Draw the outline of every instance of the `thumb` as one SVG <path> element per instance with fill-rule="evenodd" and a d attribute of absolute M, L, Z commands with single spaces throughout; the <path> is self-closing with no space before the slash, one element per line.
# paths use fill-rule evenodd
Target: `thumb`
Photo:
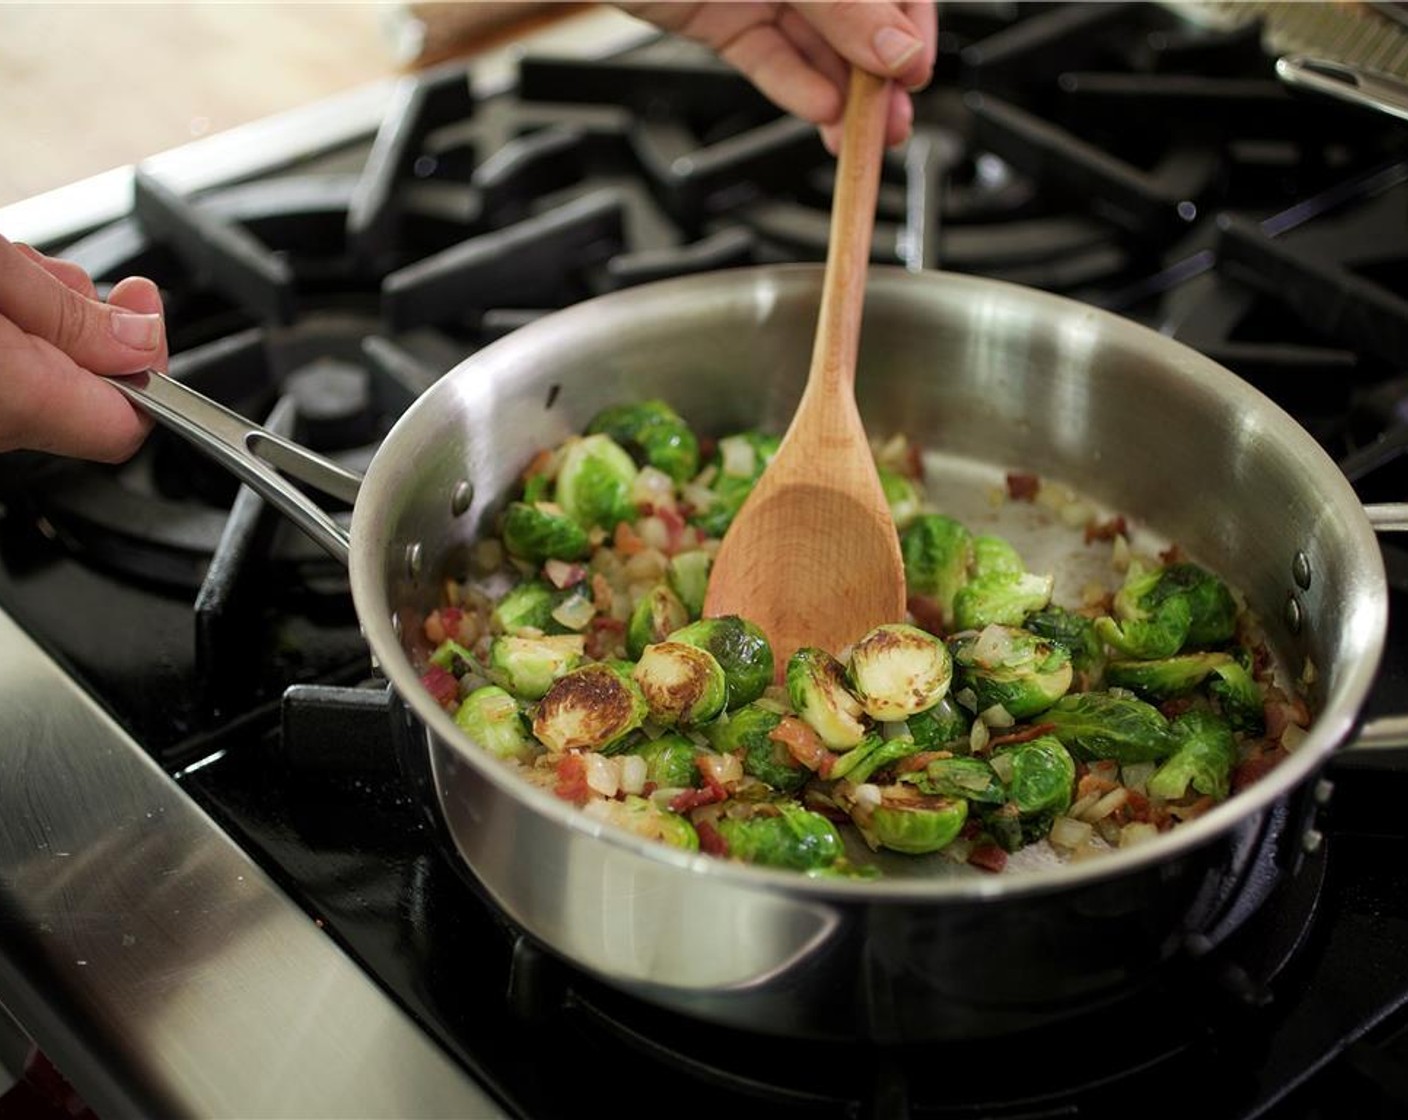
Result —
<path fill-rule="evenodd" d="M 140 308 L 104 303 L 86 296 L 66 285 L 4 238 L 0 236 L 0 315 L 8 318 L 24 332 L 47 341 L 83 367 L 101 373 L 134 372 L 151 365 L 162 352 L 164 335 L 160 313 L 152 313 L 149 299 Z"/>

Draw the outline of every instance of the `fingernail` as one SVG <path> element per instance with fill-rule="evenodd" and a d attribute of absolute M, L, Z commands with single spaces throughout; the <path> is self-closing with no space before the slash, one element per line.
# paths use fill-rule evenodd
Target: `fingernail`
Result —
<path fill-rule="evenodd" d="M 162 317 L 157 314 L 146 314 L 116 311 L 110 315 L 110 328 L 113 335 L 119 342 L 138 349 L 147 350 L 155 349 L 160 341 Z"/>
<path fill-rule="evenodd" d="M 884 65 L 893 73 L 898 71 L 924 47 L 921 41 L 913 36 L 894 27 L 882 27 L 873 37 L 873 48 Z"/>

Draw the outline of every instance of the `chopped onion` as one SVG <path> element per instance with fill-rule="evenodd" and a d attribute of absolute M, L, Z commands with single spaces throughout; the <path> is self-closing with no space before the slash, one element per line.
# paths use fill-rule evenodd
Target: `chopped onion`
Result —
<path fill-rule="evenodd" d="M 1093 834 L 1093 827 L 1088 823 L 1065 816 L 1059 816 L 1053 821 L 1049 835 L 1049 841 L 1053 846 L 1070 850 L 1076 849 L 1089 842 Z"/>
<path fill-rule="evenodd" d="M 1123 787 L 1118 787 L 1101 796 L 1090 809 L 1083 815 L 1082 819 L 1093 822 L 1099 822 L 1123 806 L 1128 801 L 1128 791 Z"/>
<path fill-rule="evenodd" d="M 1154 824 L 1147 822 L 1131 822 L 1123 826 L 1119 835 L 1118 844 L 1119 848 L 1125 848 L 1157 838 L 1159 834 L 1158 828 Z"/>
<path fill-rule="evenodd" d="M 969 711 L 975 711 L 977 700 L 975 692 L 970 688 L 964 688 L 954 693 L 954 699 L 961 706 Z"/>
<path fill-rule="evenodd" d="M 722 472 L 726 475 L 747 478 L 753 476 L 756 471 L 756 454 L 754 445 L 746 438 L 739 436 L 722 438 L 717 445 L 721 456 Z"/>
<path fill-rule="evenodd" d="M 620 788 L 620 775 L 619 770 L 613 759 L 595 753 L 589 752 L 584 754 L 586 783 L 589 788 L 605 797 L 614 797 Z"/>
<path fill-rule="evenodd" d="M 552 611 L 551 618 L 572 631 L 579 631 L 585 628 L 596 614 L 596 608 L 592 601 L 585 596 L 574 594 Z"/>
<path fill-rule="evenodd" d="M 996 754 L 989 760 L 993 771 L 1004 785 L 1011 782 L 1013 774 L 1013 756 L 1009 754 Z"/>
<path fill-rule="evenodd" d="M 972 657 L 979 665 L 990 666 L 1007 661 L 1011 657 L 1012 647 L 1012 638 L 1008 630 L 996 625 L 989 625 L 981 631 L 972 649 Z"/>
<path fill-rule="evenodd" d="M 1000 704 L 994 704 L 979 714 L 979 720 L 991 728 L 1008 728 L 1014 726 L 1016 719 Z"/>
<path fill-rule="evenodd" d="M 649 505 L 656 508 L 673 507 L 675 503 L 674 483 L 670 476 L 656 467 L 648 465 L 640 469 L 632 485 L 631 500 L 638 505 Z"/>
<path fill-rule="evenodd" d="M 969 738 L 970 750 L 974 753 L 981 753 L 986 749 L 990 736 L 987 724 L 978 718 L 971 726 Z"/>
<path fill-rule="evenodd" d="M 857 805 L 873 809 L 882 803 L 882 793 L 879 787 L 871 783 L 864 783 L 854 787 L 853 795 Z"/>
<path fill-rule="evenodd" d="M 1280 740 L 1282 747 L 1289 751 L 1295 750 L 1308 736 L 1308 730 L 1294 723 L 1289 723 L 1282 733 Z"/>
<path fill-rule="evenodd" d="M 642 541 L 650 548 L 663 551 L 667 548 L 669 541 L 669 529 L 661 518 L 654 516 L 648 516 L 637 521 L 635 528 Z"/>
<path fill-rule="evenodd" d="M 1123 765 L 1121 769 L 1121 777 L 1122 783 L 1126 788 L 1143 793 L 1146 787 L 1148 780 L 1158 766 L 1156 762 L 1137 762 Z"/>
<path fill-rule="evenodd" d="M 1115 571 L 1123 573 L 1128 570 L 1131 557 L 1129 543 L 1124 534 L 1117 534 L 1114 540 L 1111 559 L 1111 564 Z"/>
<path fill-rule="evenodd" d="M 620 775 L 620 787 L 623 792 L 629 794 L 642 794 L 647 778 L 648 767 L 645 759 L 637 755 L 624 755 L 617 759 Z"/>

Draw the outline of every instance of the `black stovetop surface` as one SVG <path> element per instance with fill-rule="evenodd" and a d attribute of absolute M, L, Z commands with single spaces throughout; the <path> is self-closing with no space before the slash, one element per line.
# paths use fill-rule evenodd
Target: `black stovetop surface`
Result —
<path fill-rule="evenodd" d="M 1124 1114 L 1302 1118 L 1398 1115 L 1408 1109 L 1408 816 L 1408 760 L 1348 753 L 1330 763 L 1322 843 L 1237 935 L 1206 959 L 1178 964 L 1149 988 L 1054 1033 L 932 1049 L 846 1047 L 744 1036 L 647 1008 L 566 968 L 503 924 L 441 841 L 390 694 L 372 673 L 341 569 L 186 448 L 158 432 L 131 465 L 105 469 L 25 455 L 0 456 L 0 605 L 43 644 L 336 940 L 515 1113 L 539 1117 L 629 1099 L 692 1115 L 738 1107 L 785 1116 L 1111 1116 Z M 132 215 L 60 247 L 106 284 L 135 271 L 156 277 L 167 294 L 175 373 L 248 415 L 266 417 L 351 466 L 363 465 L 397 413 L 448 367 L 518 324 L 589 295 L 682 272 L 823 257 L 831 165 L 811 129 L 777 116 L 741 79 L 696 51 L 667 40 L 601 62 L 525 57 L 513 90 L 476 102 L 454 66 L 424 75 L 374 140 L 190 199 L 139 173 Z M 1251 28 L 1210 32 L 1148 4 L 964 4 L 945 10 L 937 81 L 920 99 L 916 140 L 886 166 L 875 259 L 991 276 L 1066 294 L 1156 326 L 1219 360 L 1286 407 L 1330 451 L 1367 502 L 1408 494 L 1408 305 L 1408 130 L 1383 115 L 1286 93 Z M 1368 714 L 1393 714 L 1408 705 L 1408 641 L 1396 623 Z M 1393 619 L 1407 619 L 1408 553 L 1385 541 Z"/>

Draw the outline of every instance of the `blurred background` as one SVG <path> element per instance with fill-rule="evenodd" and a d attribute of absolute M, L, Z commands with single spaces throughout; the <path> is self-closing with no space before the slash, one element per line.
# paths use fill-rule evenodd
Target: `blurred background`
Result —
<path fill-rule="evenodd" d="M 493 44 L 494 38 L 583 5 L 525 2 L 394 3 L 0 3 L 0 83 L 8 121 L 0 133 L 0 206 L 130 163 L 212 133 L 275 114 L 345 90 Z"/>

